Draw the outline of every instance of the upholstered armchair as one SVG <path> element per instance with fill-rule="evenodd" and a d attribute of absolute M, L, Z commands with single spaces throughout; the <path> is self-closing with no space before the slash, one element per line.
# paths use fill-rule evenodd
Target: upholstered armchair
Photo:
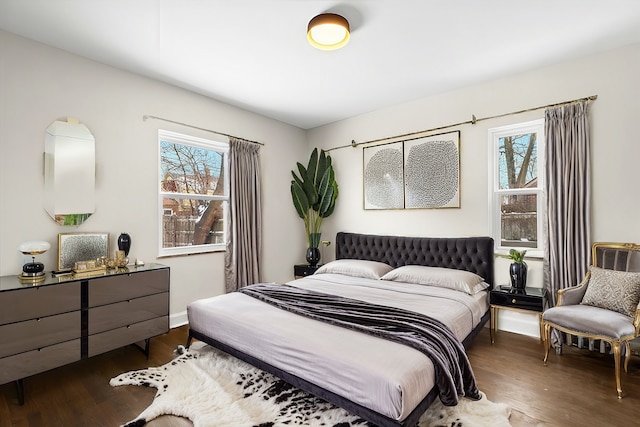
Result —
<path fill-rule="evenodd" d="M 604 341 L 610 344 L 614 356 L 616 387 L 619 399 L 623 397 L 620 376 L 621 351 L 625 356 L 624 368 L 626 373 L 631 352 L 629 342 L 640 335 L 640 245 L 628 243 L 594 243 L 592 247 L 592 264 L 584 279 L 579 285 L 559 290 L 556 306 L 545 311 L 542 316 L 544 335 L 543 340 L 545 348 L 544 365 L 548 362 L 552 328 L 581 337 Z M 558 345 L 562 346 L 562 339 Z"/>

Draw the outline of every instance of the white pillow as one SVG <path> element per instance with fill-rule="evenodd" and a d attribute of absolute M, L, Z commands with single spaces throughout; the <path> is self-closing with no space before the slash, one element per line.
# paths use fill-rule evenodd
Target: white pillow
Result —
<path fill-rule="evenodd" d="M 384 275 L 381 280 L 397 281 L 402 282 L 425 285 L 429 285 L 453 289 L 472 295 L 486 289 L 489 285 L 483 282 L 483 278 L 471 272 L 467 271 L 447 268 L 412 265 L 407 265 L 395 269 Z"/>
<path fill-rule="evenodd" d="M 316 270 L 315 274 L 332 273 L 364 278 L 379 279 L 394 268 L 382 262 L 350 259 L 342 259 L 340 260 L 335 260 L 323 265 Z"/>

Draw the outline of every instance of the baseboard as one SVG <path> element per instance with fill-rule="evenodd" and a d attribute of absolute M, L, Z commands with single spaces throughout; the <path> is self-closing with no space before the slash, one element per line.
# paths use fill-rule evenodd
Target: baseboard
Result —
<path fill-rule="evenodd" d="M 169 319 L 170 321 L 170 328 L 175 328 L 188 324 L 188 320 L 187 313 L 188 312 L 184 311 L 183 312 L 171 314 Z"/>

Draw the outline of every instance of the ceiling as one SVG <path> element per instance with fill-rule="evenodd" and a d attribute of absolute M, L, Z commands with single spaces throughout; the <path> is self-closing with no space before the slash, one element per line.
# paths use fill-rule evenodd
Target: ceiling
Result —
<path fill-rule="evenodd" d="M 636 0 L 367 0 L 328 1 L 300 0 L 0 0 L 0 29 L 62 49 L 103 63 L 169 83 L 304 129 L 308 129 L 385 107 L 634 43 L 640 42 L 640 1 Z M 349 20 L 352 30 L 351 41 L 338 51 L 319 51 L 306 42 L 306 27 L 310 19 L 322 12 L 339 13 Z"/>

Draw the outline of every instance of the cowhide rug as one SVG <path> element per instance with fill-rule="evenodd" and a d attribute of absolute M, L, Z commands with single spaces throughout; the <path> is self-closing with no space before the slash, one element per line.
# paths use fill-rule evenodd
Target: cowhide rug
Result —
<path fill-rule="evenodd" d="M 189 418 L 196 427 L 282 427 L 286 426 L 339 427 L 372 426 L 364 420 L 290 385 L 274 376 L 207 345 L 195 342 L 190 349 L 163 366 L 125 373 L 111 379 L 111 386 L 136 385 L 158 388 L 152 404 L 135 419 L 126 423 L 127 427 L 143 425 L 161 415 L 174 415 Z M 484 394 L 480 402 L 462 398 L 456 407 L 445 407 L 437 399 L 420 420 L 419 426 L 488 427 L 509 426 L 510 409 L 506 405 L 489 402 Z"/>

